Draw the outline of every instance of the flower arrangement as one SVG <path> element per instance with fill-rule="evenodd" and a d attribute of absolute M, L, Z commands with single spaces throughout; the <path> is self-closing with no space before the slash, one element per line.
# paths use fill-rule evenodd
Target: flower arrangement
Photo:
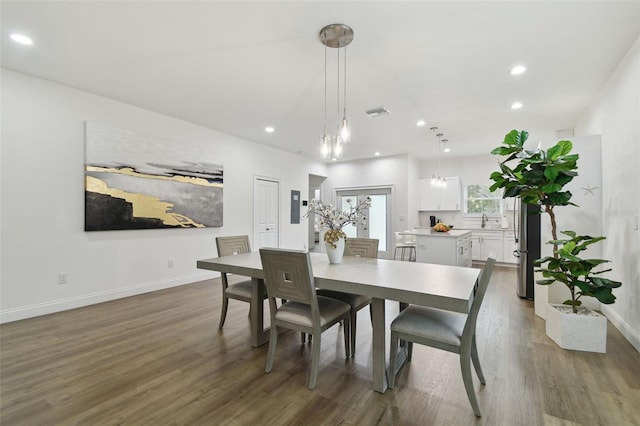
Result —
<path fill-rule="evenodd" d="M 315 225 L 317 229 L 328 228 L 324 236 L 324 241 L 328 243 L 334 248 L 336 248 L 335 242 L 341 238 L 346 238 L 346 234 L 342 230 L 344 226 L 351 224 L 365 223 L 367 219 L 363 212 L 371 206 L 371 197 L 365 196 L 355 207 L 351 198 L 345 199 L 349 206 L 349 211 L 343 211 L 330 204 L 325 204 L 319 200 L 310 200 L 308 211 L 305 216 L 306 218 L 311 214 L 315 214 Z"/>

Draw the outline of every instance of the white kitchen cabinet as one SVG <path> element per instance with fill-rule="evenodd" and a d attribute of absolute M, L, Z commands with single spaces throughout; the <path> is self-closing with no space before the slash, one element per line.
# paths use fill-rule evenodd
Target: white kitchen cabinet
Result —
<path fill-rule="evenodd" d="M 501 230 L 496 230 L 494 231 L 473 231 L 472 238 L 472 256 L 473 260 L 485 261 L 487 259 L 490 252 L 495 253 L 497 262 L 502 262 L 504 258 L 503 254 L 504 250 L 503 243 L 503 236 Z"/>
<path fill-rule="evenodd" d="M 425 233 L 416 233 L 416 262 L 441 264 L 446 265 L 471 267 L 471 231 L 466 231 L 452 230 L 446 233 L 439 233 L 435 232 Z"/>
<path fill-rule="evenodd" d="M 514 230 L 509 230 L 507 231 L 503 231 L 503 262 L 507 263 L 511 263 L 515 264 L 518 263 L 518 259 L 513 254 L 514 250 L 518 249 L 518 243 L 515 242 L 514 237 Z"/>
<path fill-rule="evenodd" d="M 446 187 L 432 187 L 430 179 L 420 179 L 420 210 L 425 211 L 457 211 L 461 210 L 461 185 L 459 177 L 446 177 Z"/>

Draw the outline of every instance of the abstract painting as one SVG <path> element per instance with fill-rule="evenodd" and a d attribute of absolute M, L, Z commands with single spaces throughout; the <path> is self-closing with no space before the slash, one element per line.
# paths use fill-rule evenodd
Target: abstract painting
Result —
<path fill-rule="evenodd" d="M 221 227 L 223 223 L 223 166 L 219 154 L 204 143 L 190 143 L 171 141 L 105 125 L 87 122 L 85 130 L 85 231 L 126 230 L 137 229 Z"/>

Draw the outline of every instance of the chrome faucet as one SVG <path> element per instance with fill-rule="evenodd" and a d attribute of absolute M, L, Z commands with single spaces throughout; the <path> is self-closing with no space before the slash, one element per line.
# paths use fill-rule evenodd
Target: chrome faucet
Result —
<path fill-rule="evenodd" d="M 485 228 L 486 224 L 486 222 L 488 219 L 487 215 L 483 213 L 482 216 L 481 223 L 481 227 L 484 228 Z"/>

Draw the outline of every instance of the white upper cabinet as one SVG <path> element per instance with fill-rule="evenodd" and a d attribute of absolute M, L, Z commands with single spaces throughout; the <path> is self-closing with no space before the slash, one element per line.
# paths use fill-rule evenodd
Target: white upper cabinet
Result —
<path fill-rule="evenodd" d="M 459 177 L 446 177 L 446 187 L 435 187 L 431 185 L 430 179 L 420 179 L 419 185 L 420 189 L 420 210 L 427 211 L 457 211 L 461 210 L 461 185 Z"/>

